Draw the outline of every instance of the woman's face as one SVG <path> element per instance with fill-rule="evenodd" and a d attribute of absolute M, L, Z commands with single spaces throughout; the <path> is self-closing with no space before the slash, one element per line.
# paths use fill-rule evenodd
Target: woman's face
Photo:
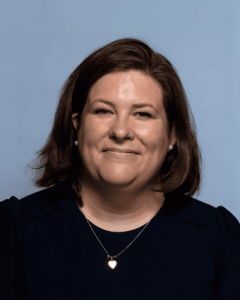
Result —
<path fill-rule="evenodd" d="M 90 90 L 88 99 L 83 112 L 83 122 L 78 134 L 79 147 L 79 153 L 83 163 L 83 172 L 89 177 L 103 183 L 103 182 L 113 186 L 127 186 L 131 184 L 139 184 L 140 186 L 148 184 L 155 178 L 165 159 L 170 144 L 174 145 L 175 139 L 173 136 L 169 141 L 167 129 L 167 118 L 163 103 L 163 91 L 159 83 L 150 77 L 138 71 L 132 70 L 125 72 L 110 73 L 102 77 L 94 84 Z M 78 114 L 73 114 L 73 124 L 77 128 L 77 121 L 74 117 Z M 117 149 L 124 151 L 123 153 Z"/>

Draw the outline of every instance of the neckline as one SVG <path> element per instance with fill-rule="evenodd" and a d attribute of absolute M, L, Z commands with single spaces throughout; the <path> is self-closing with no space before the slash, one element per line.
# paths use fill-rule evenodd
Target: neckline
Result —
<path fill-rule="evenodd" d="M 144 224 L 139 227 L 125 231 L 113 231 L 104 229 L 98 226 L 93 223 L 88 219 L 85 216 L 81 210 L 79 208 L 76 202 L 75 203 L 79 212 L 87 223 L 86 218 L 90 224 L 91 226 L 99 232 L 106 233 L 107 235 L 107 233 L 119 235 L 124 234 L 130 234 L 134 233 L 138 231 L 140 232 L 143 228 L 145 225 L 146 227 L 148 226 L 152 223 L 153 223 L 155 219 L 156 219 L 158 215 L 164 212 L 166 205 L 167 195 L 165 195 L 165 199 L 163 204 L 157 212 L 152 218 L 150 221 Z M 151 223 L 149 224 L 146 226 L 147 223 Z"/>
<path fill-rule="evenodd" d="M 137 228 L 125 231 L 110 231 L 102 228 L 96 225 L 89 220 L 88 220 L 90 224 L 93 228 L 95 230 L 99 232 L 105 233 L 108 234 L 122 235 L 125 234 L 125 235 L 134 233 L 143 229 L 144 225 L 145 227 L 147 223 Z"/>

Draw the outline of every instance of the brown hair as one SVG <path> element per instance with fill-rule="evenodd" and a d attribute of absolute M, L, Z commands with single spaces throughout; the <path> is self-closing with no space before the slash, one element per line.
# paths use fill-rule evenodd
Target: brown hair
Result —
<path fill-rule="evenodd" d="M 162 55 L 154 51 L 145 43 L 137 39 L 125 38 L 113 42 L 97 50 L 87 57 L 73 72 L 62 87 L 60 98 L 55 115 L 54 122 L 51 132 L 43 148 L 35 153 L 38 153 L 36 167 L 29 167 L 36 170 L 36 175 L 33 182 L 36 187 L 49 187 L 64 182 L 68 182 L 71 186 L 74 193 L 78 197 L 80 193 L 79 181 L 81 173 L 81 162 L 78 149 L 73 143 L 77 138 L 77 133 L 81 124 L 81 116 L 87 100 L 90 89 L 97 80 L 109 73 L 119 71 L 126 71 L 132 69 L 141 71 L 159 82 L 163 89 L 164 95 L 163 101 L 168 121 L 168 132 L 170 136 L 173 129 L 175 129 L 176 141 L 172 150 L 168 152 L 162 167 L 159 171 L 159 182 L 156 183 L 158 187 L 152 190 L 166 193 L 173 192 L 179 192 L 191 196 L 200 190 L 201 174 L 201 154 L 197 142 L 195 122 L 188 102 L 187 97 L 177 72 L 169 61 Z M 78 126 L 76 132 L 72 122 L 72 114 L 78 111 Z"/>

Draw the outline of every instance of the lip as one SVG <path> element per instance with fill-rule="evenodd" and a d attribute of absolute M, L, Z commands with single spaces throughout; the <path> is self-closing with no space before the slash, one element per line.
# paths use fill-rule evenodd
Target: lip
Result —
<path fill-rule="evenodd" d="M 128 162 L 128 164 L 131 160 L 131 162 L 139 157 L 138 156 L 136 153 L 130 152 L 122 152 L 114 151 L 108 150 L 110 151 L 103 151 L 103 157 L 108 160 L 112 160 L 116 162 L 116 159 L 119 162 Z"/>
<path fill-rule="evenodd" d="M 110 151 L 118 152 L 123 153 L 130 153 L 139 154 L 139 153 L 131 149 L 123 149 L 112 147 L 111 148 L 107 148 L 103 150 L 103 152 Z"/>

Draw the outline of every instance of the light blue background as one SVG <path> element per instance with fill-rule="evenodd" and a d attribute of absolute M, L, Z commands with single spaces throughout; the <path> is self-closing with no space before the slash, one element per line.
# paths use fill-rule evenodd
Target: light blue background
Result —
<path fill-rule="evenodd" d="M 0 55 L 0 97 L 1 152 L 0 161 L 1 171 L 0 175 L 1 201 L 13 195 L 20 198 L 39 190 L 31 184 L 32 173 L 25 166 L 34 159 L 34 152 L 42 147 L 50 132 L 61 86 L 73 70 L 90 52 L 118 38 L 133 37 L 141 39 L 168 58 L 177 69 L 187 93 L 197 126 L 198 138 L 204 159 L 202 192 L 195 196 L 200 200 L 215 206 L 223 205 L 240 220 L 240 202 L 239 139 L 240 121 L 239 117 L 240 105 L 239 99 L 240 59 L 240 1 L 202 0 L 169 0 L 165 1 L 155 0 L 142 1 L 136 0 L 33 0 L 2 0 L 0 6 L 0 36 L 1 40 Z"/>

